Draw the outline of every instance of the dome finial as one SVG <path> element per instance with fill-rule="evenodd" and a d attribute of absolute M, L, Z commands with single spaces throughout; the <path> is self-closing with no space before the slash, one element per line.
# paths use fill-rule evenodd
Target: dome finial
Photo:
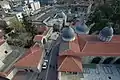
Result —
<path fill-rule="evenodd" d="M 79 34 L 88 34 L 89 33 L 89 29 L 85 23 L 84 16 L 82 16 L 80 20 L 81 21 L 76 22 L 75 32 Z"/>
<path fill-rule="evenodd" d="M 107 23 L 108 27 L 112 27 L 113 25 L 113 23 L 111 22 L 109 22 Z"/>

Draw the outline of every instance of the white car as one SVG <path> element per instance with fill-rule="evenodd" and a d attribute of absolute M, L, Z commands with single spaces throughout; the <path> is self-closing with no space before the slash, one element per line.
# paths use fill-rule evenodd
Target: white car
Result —
<path fill-rule="evenodd" d="M 47 69 L 48 61 L 49 60 L 44 60 L 42 67 L 42 69 Z"/>

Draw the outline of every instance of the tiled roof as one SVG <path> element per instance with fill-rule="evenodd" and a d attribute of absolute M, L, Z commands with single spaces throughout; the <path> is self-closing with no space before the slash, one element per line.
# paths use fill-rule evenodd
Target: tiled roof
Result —
<path fill-rule="evenodd" d="M 41 27 L 37 27 L 37 31 L 39 32 L 43 32 L 48 30 L 48 27 L 44 26 L 39 26 Z"/>
<path fill-rule="evenodd" d="M 78 40 L 80 47 L 81 51 L 80 54 L 77 55 L 86 56 L 91 56 L 89 55 L 94 56 L 98 56 L 96 55 L 103 56 L 107 56 L 114 55 L 112 56 L 117 55 L 115 56 L 119 55 L 120 57 L 120 48 L 119 50 L 120 44 L 120 36 L 114 35 L 116 36 L 113 36 L 112 40 L 109 42 L 102 42 L 98 39 L 96 35 L 79 35 L 78 38 L 80 40 Z"/>
<path fill-rule="evenodd" d="M 59 66 L 58 71 L 68 71 L 77 72 L 81 70 L 80 64 L 81 65 L 81 61 L 79 59 L 78 61 L 78 57 L 76 60 L 76 57 L 89 56 L 120 56 L 120 48 L 119 50 L 120 44 L 120 36 L 116 35 L 115 34 L 110 42 L 101 42 L 96 35 L 77 35 L 76 39 L 74 41 L 70 42 L 61 42 L 60 47 L 59 57 L 58 61 L 59 60 L 58 64 Z M 77 63 L 75 63 L 76 61 Z M 78 62 L 79 64 L 77 64 Z M 77 66 L 78 65 L 80 66 Z"/>
<path fill-rule="evenodd" d="M 45 36 L 49 33 L 47 32 L 53 27 L 47 27 L 47 29 L 48 30 L 44 31 L 43 36 Z"/>
<path fill-rule="evenodd" d="M 90 43 L 86 44 L 86 45 L 82 52 L 88 52 L 101 53 L 120 53 L 120 48 L 119 50 L 120 46 L 120 43 Z"/>
<path fill-rule="evenodd" d="M 62 71 L 75 72 L 82 72 L 82 64 L 80 58 L 69 56 L 59 56 L 59 58 L 58 62 L 59 60 L 58 64 L 59 66 L 58 71 Z M 61 62 L 61 60 L 62 60 L 62 61 Z"/>
<path fill-rule="evenodd" d="M 2 72 L 0 72 L 0 76 L 5 77 L 7 76 L 6 73 Z"/>
<path fill-rule="evenodd" d="M 60 45 L 60 51 L 59 55 L 61 55 L 65 53 L 68 54 L 71 52 L 74 53 L 79 53 L 80 52 L 79 45 L 77 39 L 77 37 L 74 41 L 66 42 L 62 42 Z M 63 48 L 63 46 L 64 46 L 64 47 Z"/>
<path fill-rule="evenodd" d="M 78 35 L 78 38 L 83 39 L 88 42 L 101 42 L 98 38 L 97 35 L 88 35 L 84 34 L 86 35 Z M 120 35 L 114 35 L 111 41 L 109 42 L 120 42 Z M 103 43 L 104 42 L 102 42 L 102 43 Z"/>
<path fill-rule="evenodd" d="M 18 61 L 15 65 L 15 67 L 37 67 L 39 62 L 42 55 L 43 50 L 42 49 L 39 45 L 40 44 L 35 44 L 34 48 L 31 49 L 31 52 L 33 52 L 29 54 L 24 57 Z"/>
<path fill-rule="evenodd" d="M 20 59 L 21 59 L 26 56 L 38 50 L 39 50 L 39 46 L 36 42 L 32 47 L 30 47 Z"/>
<path fill-rule="evenodd" d="M 0 45 L 1 45 L 6 41 L 4 39 L 0 39 Z"/>
<path fill-rule="evenodd" d="M 44 36 L 42 35 L 37 35 L 34 37 L 34 41 L 41 41 L 42 40 Z"/>

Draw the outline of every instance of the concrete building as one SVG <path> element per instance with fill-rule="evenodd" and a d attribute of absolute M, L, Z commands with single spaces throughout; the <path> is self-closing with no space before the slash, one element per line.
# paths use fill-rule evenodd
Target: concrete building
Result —
<path fill-rule="evenodd" d="M 42 5 L 47 5 L 54 4 L 58 1 L 56 0 L 39 0 Z"/>
<path fill-rule="evenodd" d="M 41 64 L 43 59 L 44 53 L 43 55 L 44 51 L 42 47 L 41 45 L 40 47 L 40 45 L 36 43 L 36 44 L 29 49 L 27 50 L 25 54 L 18 58 L 18 60 L 15 64 L 10 67 L 11 68 L 3 72 L 0 72 L 0 77 L 1 75 L 11 80 L 16 80 L 17 77 L 17 80 L 20 79 L 20 76 L 18 79 L 18 75 L 16 75 L 20 72 L 23 72 L 23 77 L 24 75 L 25 77 L 24 72 L 29 72 L 27 73 L 31 72 L 29 73 L 34 72 L 36 72 L 37 73 L 41 71 Z M 1 80 L 1 77 L 0 79 Z"/>
<path fill-rule="evenodd" d="M 9 2 L 6 0 L 1 0 L 0 3 L 1 7 L 5 9 L 11 9 Z"/>
<path fill-rule="evenodd" d="M 52 35 L 53 31 L 53 28 L 52 27 L 40 26 L 42 27 L 38 27 L 39 32 L 38 30 L 38 36 L 37 34 L 34 38 L 34 42 L 38 42 L 43 45 L 46 44 L 46 43 L 51 35 Z"/>
<path fill-rule="evenodd" d="M 23 11 L 27 14 L 29 15 L 32 11 L 32 13 L 37 10 L 40 9 L 40 2 L 38 1 L 33 1 L 27 2 L 26 0 L 26 4 L 27 5 L 23 6 Z"/>
<path fill-rule="evenodd" d="M 83 28 L 83 26 L 79 25 L 79 26 L 77 25 L 75 29 L 75 32 L 71 27 L 63 28 L 62 36 L 61 40 L 62 39 L 60 46 L 60 48 L 58 62 L 59 80 L 74 80 L 72 79 L 79 80 L 88 80 L 88 77 L 90 77 L 89 80 L 94 80 L 92 79 L 99 78 L 103 78 L 103 80 L 105 80 L 109 77 L 113 79 L 111 80 L 119 80 L 119 78 L 117 78 L 118 72 L 117 74 L 105 75 L 104 77 L 104 74 L 106 74 L 105 70 L 100 69 L 98 70 L 102 70 L 99 72 L 100 76 L 95 74 L 94 72 L 90 74 L 90 69 L 91 71 L 91 72 L 97 68 L 102 68 L 101 65 L 105 65 L 110 64 L 108 65 L 119 64 L 120 62 L 120 54 L 119 54 L 120 52 L 118 48 L 119 48 L 120 40 L 119 42 L 120 36 L 118 35 L 113 35 L 113 30 L 111 26 L 110 25 L 106 27 L 101 30 L 99 35 L 87 35 L 86 30 L 88 30 L 87 28 Z M 86 75 L 83 70 L 87 68 L 89 68 L 89 74 Z M 111 67 L 109 70 L 114 72 L 114 70 L 110 70 L 112 69 L 116 69 Z M 96 77 L 91 77 L 93 75 Z M 110 74 L 110 73 L 111 72 L 107 73 Z M 116 77 L 113 76 L 116 75 Z M 103 71 L 105 72 L 100 72 Z M 100 79 L 96 79 L 98 80 Z M 115 78 L 112 78 L 113 77 Z"/>
<path fill-rule="evenodd" d="M 2 70 L 3 69 L 5 65 L 4 61 L 8 55 L 9 56 L 12 52 L 12 49 L 11 48 L 8 44 L 4 39 L 3 34 L 4 33 L 0 32 L 0 70 Z"/>
<path fill-rule="evenodd" d="M 84 23 L 81 23 L 81 25 L 75 25 L 74 27 L 66 26 L 62 31 L 61 41 L 59 51 L 58 61 L 58 65 L 59 77 L 58 75 L 59 80 L 71 80 L 75 79 L 76 80 L 91 80 L 96 79 L 98 80 L 102 78 L 104 80 L 110 80 L 108 79 L 115 80 L 119 80 L 120 77 L 119 76 L 120 73 L 117 71 L 115 70 L 119 70 L 117 68 L 120 68 L 120 66 L 116 66 L 118 67 L 116 68 L 114 64 L 120 64 L 120 52 L 119 47 L 120 41 L 120 36 L 118 35 L 113 35 L 113 30 L 110 25 L 102 29 L 99 35 L 88 35 L 86 32 L 87 28 L 82 28 L 86 26 L 80 26 Z M 37 43 L 26 52 L 24 56 L 19 59 L 12 70 L 13 72 L 10 73 L 8 77 L 6 73 L 6 76 L 10 79 L 14 79 L 12 80 L 21 79 L 26 80 L 25 76 L 26 77 L 27 77 L 33 73 L 34 73 L 36 77 L 37 74 L 36 72 L 42 71 L 41 70 L 41 65 L 43 60 L 44 52 L 44 48 L 38 44 L 41 39 L 41 35 L 36 35 L 40 38 L 38 39 L 35 35 L 34 42 L 36 39 Z"/>

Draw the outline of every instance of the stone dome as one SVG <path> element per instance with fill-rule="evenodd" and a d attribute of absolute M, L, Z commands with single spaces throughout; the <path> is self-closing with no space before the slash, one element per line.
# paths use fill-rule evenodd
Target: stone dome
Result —
<path fill-rule="evenodd" d="M 113 36 L 113 29 L 110 25 L 110 27 L 106 27 L 101 30 L 99 34 L 99 39 L 102 41 L 107 41 L 107 42 L 111 40 Z"/>
<path fill-rule="evenodd" d="M 111 27 L 107 27 L 103 28 L 100 32 L 101 35 L 105 37 L 110 36 L 114 35 L 113 34 L 113 28 Z"/>
<path fill-rule="evenodd" d="M 75 32 L 78 34 L 88 34 L 89 33 L 89 29 L 85 23 L 84 21 L 80 21 L 82 22 L 79 21 L 77 22 L 76 23 L 75 28 Z"/>
<path fill-rule="evenodd" d="M 63 27 L 62 34 L 62 39 L 65 41 L 73 41 L 75 38 L 75 34 L 74 30 L 70 27 L 65 27 L 64 29 Z"/>

